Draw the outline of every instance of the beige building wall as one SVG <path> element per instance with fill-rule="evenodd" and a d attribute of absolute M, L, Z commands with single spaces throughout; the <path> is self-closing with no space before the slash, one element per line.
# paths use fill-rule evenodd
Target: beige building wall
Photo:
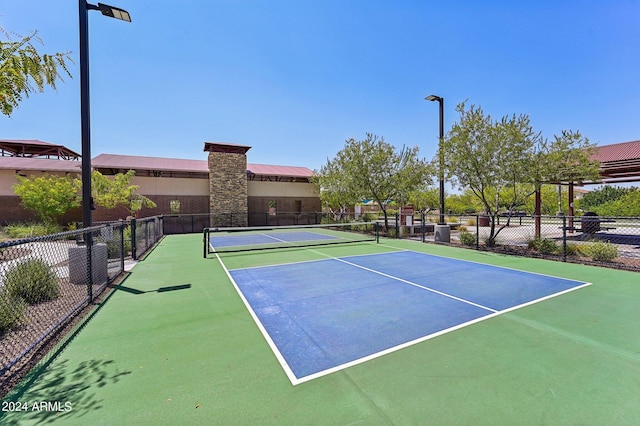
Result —
<path fill-rule="evenodd" d="M 314 192 L 314 185 L 309 183 L 297 182 L 284 182 L 250 181 L 248 183 L 248 196 L 253 197 L 315 197 L 319 196 Z"/>
<path fill-rule="evenodd" d="M 159 195 L 172 195 L 179 194 L 185 196 L 209 196 L 209 179 L 187 178 L 174 178 L 152 177 L 140 177 L 136 176 L 132 181 L 133 184 L 139 186 L 138 193 L 148 196 Z"/>
<path fill-rule="evenodd" d="M 18 183 L 16 176 L 15 170 L 0 169 L 0 196 L 14 196 L 13 185 Z M 41 177 L 46 175 L 55 176 L 63 176 L 66 174 L 63 172 L 52 172 L 32 171 L 20 171 L 20 173 L 29 177 Z M 75 176 L 78 178 L 80 176 Z"/>

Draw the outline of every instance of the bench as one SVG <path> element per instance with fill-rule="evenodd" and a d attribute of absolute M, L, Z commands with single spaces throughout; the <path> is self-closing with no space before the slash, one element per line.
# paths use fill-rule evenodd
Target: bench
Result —
<path fill-rule="evenodd" d="M 595 234 L 596 232 L 603 231 L 615 230 L 617 228 L 606 226 L 602 226 L 603 223 L 615 223 L 616 221 L 612 219 L 601 219 L 597 216 L 590 215 L 588 216 L 583 216 L 580 221 L 580 226 L 568 226 L 560 227 L 560 229 L 571 231 L 576 231 L 585 233 L 590 234 Z"/>

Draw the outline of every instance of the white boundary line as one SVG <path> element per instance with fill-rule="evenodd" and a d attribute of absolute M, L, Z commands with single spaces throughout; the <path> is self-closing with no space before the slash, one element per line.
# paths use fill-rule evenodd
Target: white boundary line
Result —
<path fill-rule="evenodd" d="M 418 254 L 437 257 L 445 259 L 452 259 L 457 260 L 461 262 L 466 262 L 486 266 L 492 266 L 492 267 L 510 270 L 527 273 L 535 275 L 544 276 L 554 278 L 563 279 L 569 281 L 580 282 L 584 282 L 584 281 L 567 278 L 536 272 L 527 271 L 527 270 L 518 269 L 506 266 L 496 265 L 471 260 L 461 259 L 454 257 L 429 253 L 422 252 L 409 249 L 403 249 L 406 251 L 410 251 Z M 394 246 L 384 245 L 385 247 L 394 248 Z M 520 256 L 511 255 L 511 257 L 517 258 Z M 533 259 L 531 258 L 527 258 L 523 257 L 523 259 Z M 353 258 L 359 255 L 353 255 Z M 543 259 L 536 259 L 539 260 L 545 260 Z"/>
<path fill-rule="evenodd" d="M 588 286 L 592 283 L 544 274 L 535 273 L 512 268 L 493 265 L 419 252 L 411 250 L 399 249 L 398 252 L 409 252 L 438 257 L 451 260 L 474 263 L 480 265 L 494 267 L 526 273 L 577 282 L 581 282 L 584 284 L 575 287 L 499 311 L 473 302 L 426 287 L 416 283 L 337 258 L 318 252 L 328 257 L 326 259 L 322 259 L 256 267 L 235 269 L 236 270 L 263 268 L 293 264 L 334 260 L 384 276 L 432 292 L 487 310 L 489 314 L 419 338 L 386 349 L 346 363 L 299 378 L 295 375 L 262 323 L 217 253 L 214 253 L 220 264 L 239 295 L 290 381 L 294 386 L 368 361 L 445 334 L 509 312 L 550 299 Z M 369 256 L 387 254 L 396 252 L 374 253 L 362 255 L 344 256 L 349 257 Z M 386 246 L 392 248 L 396 247 Z"/>
<path fill-rule="evenodd" d="M 263 336 L 266 340 L 272 351 L 281 365 L 292 384 L 296 385 L 298 381 L 297 377 L 295 375 L 280 352 L 261 322 L 259 318 L 246 299 L 242 292 L 217 253 L 215 255 L 227 276 L 232 283 L 243 302 Z"/>
<path fill-rule="evenodd" d="M 456 300 L 467 304 L 475 306 L 493 313 L 500 312 L 496 310 L 470 301 L 465 299 L 454 296 L 407 280 L 388 274 L 344 260 L 343 259 L 335 258 L 340 262 L 371 272 L 417 287 L 425 290 L 431 292 Z"/>

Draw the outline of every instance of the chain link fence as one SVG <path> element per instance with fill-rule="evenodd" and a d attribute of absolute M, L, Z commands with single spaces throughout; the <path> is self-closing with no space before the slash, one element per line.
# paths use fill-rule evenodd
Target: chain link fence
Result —
<path fill-rule="evenodd" d="M 541 257 L 560 261 L 596 265 L 636 271 L 640 271 L 640 217 L 602 217 L 592 214 L 580 216 L 531 216 L 525 215 L 492 217 L 481 215 L 455 216 L 444 216 L 450 229 L 449 244 L 482 250 L 487 250 L 531 257 Z M 382 229 L 385 236 L 395 238 L 410 238 L 426 242 L 440 242 L 435 234 L 435 227 L 439 216 L 419 214 L 416 218 L 410 218 L 411 225 L 407 225 L 407 219 L 397 215 L 391 218 L 387 227 Z"/>
<path fill-rule="evenodd" d="M 57 234 L 0 243 L 0 395 L 5 395 L 14 383 L 40 359 L 39 353 L 51 353 L 67 327 L 82 316 L 82 312 L 97 298 L 103 294 L 105 289 L 125 271 L 125 259 L 138 259 L 162 237 L 162 216 L 129 221 L 121 221 Z"/>

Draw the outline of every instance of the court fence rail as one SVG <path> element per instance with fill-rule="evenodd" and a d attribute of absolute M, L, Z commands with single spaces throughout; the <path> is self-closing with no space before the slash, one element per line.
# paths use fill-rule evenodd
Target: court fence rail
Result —
<path fill-rule="evenodd" d="M 395 212 L 386 218 L 380 213 L 371 212 L 363 214 L 314 212 L 300 213 L 287 212 L 250 214 L 233 212 L 221 214 L 200 214 L 164 215 L 164 234 L 202 233 L 205 228 L 216 226 L 237 226 L 238 221 L 249 226 L 277 226 L 308 225 L 345 222 L 374 221 L 380 225 L 380 236 L 392 238 L 404 238 L 435 243 L 456 245 L 462 247 L 532 257 L 539 257 L 566 262 L 589 264 L 636 271 L 640 271 L 640 217 L 599 217 L 589 213 L 582 216 L 536 216 L 523 214 L 490 216 L 478 214 L 458 215 L 445 214 L 445 222 L 450 226 L 450 237 L 448 241 L 437 240 L 435 227 L 439 220 L 439 215 L 416 212 L 412 216 L 401 215 Z M 490 240 L 492 223 L 494 223 L 494 238 Z"/>
<path fill-rule="evenodd" d="M 101 224 L 91 227 L 51 235 L 4 242 L 0 243 L 0 396 L 4 396 L 22 375 L 58 344 L 68 327 L 81 318 L 91 304 L 104 293 L 106 288 L 125 272 L 125 261 L 138 259 L 162 237 L 162 217 L 152 217 L 142 219 Z"/>

